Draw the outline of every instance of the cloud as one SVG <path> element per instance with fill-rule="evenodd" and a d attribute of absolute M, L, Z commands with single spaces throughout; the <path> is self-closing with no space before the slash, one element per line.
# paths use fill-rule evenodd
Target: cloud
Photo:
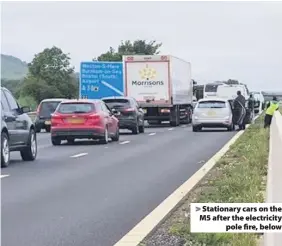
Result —
<path fill-rule="evenodd" d="M 155 39 L 163 43 L 162 52 L 180 57 L 192 63 L 194 79 L 204 82 L 232 78 L 238 79 L 255 89 L 282 89 L 282 84 L 280 72 L 282 65 L 282 35 L 281 31 L 282 15 L 282 2 L 276 2 L 43 2 L 9 3 L 4 1 L 2 9 L 2 52 L 14 55 L 24 60 L 30 61 L 35 53 L 53 45 L 57 45 L 65 51 L 71 54 L 73 64 L 78 68 L 81 61 L 90 60 L 106 50 L 111 46 L 117 47 L 121 40 L 130 39 Z"/>

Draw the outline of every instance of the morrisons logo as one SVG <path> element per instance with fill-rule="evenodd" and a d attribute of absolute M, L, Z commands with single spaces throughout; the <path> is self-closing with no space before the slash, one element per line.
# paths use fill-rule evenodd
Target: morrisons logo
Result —
<path fill-rule="evenodd" d="M 132 85 L 139 86 L 151 86 L 164 85 L 164 82 L 162 81 L 153 81 L 147 80 L 145 81 L 132 81 Z"/>

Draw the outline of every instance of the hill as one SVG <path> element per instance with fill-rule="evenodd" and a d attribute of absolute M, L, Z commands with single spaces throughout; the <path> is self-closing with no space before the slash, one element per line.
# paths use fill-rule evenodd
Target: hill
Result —
<path fill-rule="evenodd" d="M 1 78 L 5 80 L 19 80 L 24 78 L 28 71 L 28 67 L 26 62 L 24 62 L 18 58 L 13 56 L 1 54 Z"/>

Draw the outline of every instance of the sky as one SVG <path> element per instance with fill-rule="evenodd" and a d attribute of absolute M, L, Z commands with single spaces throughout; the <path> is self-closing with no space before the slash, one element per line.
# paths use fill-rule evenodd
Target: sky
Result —
<path fill-rule="evenodd" d="M 251 90 L 282 90 L 282 2 L 124 2 L 96 2 L 2 2 L 1 25 L 1 53 L 15 56 L 25 61 L 30 62 L 35 54 L 47 47 L 57 46 L 70 55 L 72 64 L 79 72 L 79 64 L 83 61 L 89 61 L 107 51 L 110 46 L 117 48 L 122 40 L 134 40 L 138 39 L 153 40 L 164 43 L 160 53 L 176 56 L 190 62 L 192 66 L 192 77 L 201 84 L 220 80 L 235 79 L 247 84 Z"/>

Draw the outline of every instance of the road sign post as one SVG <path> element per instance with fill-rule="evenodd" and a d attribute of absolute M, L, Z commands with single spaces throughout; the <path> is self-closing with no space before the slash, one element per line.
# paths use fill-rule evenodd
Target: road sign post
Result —
<path fill-rule="evenodd" d="M 80 98 L 93 99 L 99 99 L 103 97 L 118 96 L 123 96 L 124 90 L 123 70 L 123 66 L 122 62 L 100 62 L 82 62 L 80 69 Z"/>

